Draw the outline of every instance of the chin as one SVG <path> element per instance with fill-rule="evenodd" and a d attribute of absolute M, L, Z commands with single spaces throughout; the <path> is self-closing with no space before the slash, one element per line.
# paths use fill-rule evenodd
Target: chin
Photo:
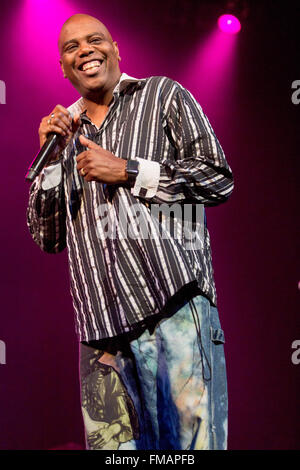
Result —
<path fill-rule="evenodd" d="M 95 84 L 87 85 L 82 88 L 82 92 L 91 92 L 101 90 L 104 88 L 104 84 L 102 83 L 100 84 L 99 83 Z"/>
<path fill-rule="evenodd" d="M 73 85 L 77 90 L 80 94 L 81 96 L 85 96 L 88 93 L 103 89 L 104 85 L 103 81 L 94 81 L 90 80 L 89 83 L 85 83 L 79 82 L 81 83 L 75 82 L 77 83 L 72 83 Z"/>

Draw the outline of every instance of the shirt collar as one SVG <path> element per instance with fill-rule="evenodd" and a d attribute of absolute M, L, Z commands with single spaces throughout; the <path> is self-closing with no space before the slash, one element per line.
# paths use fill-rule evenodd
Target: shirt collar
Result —
<path fill-rule="evenodd" d="M 125 73 L 121 73 L 120 79 L 113 91 L 113 95 L 118 95 L 126 89 L 131 83 L 136 82 L 140 85 L 146 79 L 141 79 L 135 78 L 130 76 Z M 81 114 L 84 111 L 85 107 L 83 98 L 82 97 L 79 99 L 66 109 L 71 113 L 72 117 L 73 116 L 77 114 Z"/>

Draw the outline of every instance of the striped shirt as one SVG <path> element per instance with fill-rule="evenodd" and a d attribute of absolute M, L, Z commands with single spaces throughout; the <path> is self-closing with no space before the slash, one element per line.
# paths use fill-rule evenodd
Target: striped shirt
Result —
<path fill-rule="evenodd" d="M 233 189 L 233 176 L 220 145 L 207 118 L 193 96 L 177 82 L 165 77 L 152 77 L 145 79 L 135 79 L 123 73 L 113 93 L 113 99 L 106 117 L 99 128 L 86 116 L 82 97 L 68 109 L 72 114 L 81 112 L 81 125 L 59 160 L 49 165 L 35 180 L 31 186 L 27 216 L 28 225 L 34 241 L 47 253 L 57 253 L 67 247 L 76 330 L 80 341 L 98 340 L 129 332 L 155 314 L 168 311 L 168 306 L 183 293 L 186 298 L 201 293 L 209 299 L 212 305 L 216 305 L 216 295 L 213 274 L 209 233 L 205 224 L 200 227 L 201 209 L 219 204 L 227 200 Z M 139 173 L 134 186 L 124 185 L 107 186 L 98 182 L 86 182 L 76 169 L 76 156 L 85 150 L 78 138 L 81 133 L 122 159 L 136 159 L 139 163 Z M 189 218 L 190 224 L 184 229 L 185 211 L 176 215 L 176 210 L 186 208 L 199 210 L 197 220 Z M 153 210 L 162 208 L 157 218 Z M 169 206 L 175 207 L 174 213 L 168 212 Z M 195 237 L 190 244 L 190 233 Z"/>

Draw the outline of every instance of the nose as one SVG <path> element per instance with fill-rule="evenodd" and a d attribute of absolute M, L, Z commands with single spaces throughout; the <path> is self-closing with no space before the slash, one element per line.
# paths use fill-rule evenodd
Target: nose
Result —
<path fill-rule="evenodd" d="M 84 57 L 88 56 L 94 52 L 94 51 L 93 47 L 89 44 L 88 43 L 84 43 L 80 46 L 79 53 L 79 57 Z"/>

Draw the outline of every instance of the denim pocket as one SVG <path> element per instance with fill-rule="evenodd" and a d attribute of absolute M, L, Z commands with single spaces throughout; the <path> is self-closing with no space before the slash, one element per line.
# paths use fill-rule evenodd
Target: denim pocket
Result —
<path fill-rule="evenodd" d="M 213 328 L 211 325 L 210 329 L 211 337 L 211 341 L 215 344 L 224 344 L 225 342 L 225 338 L 224 331 L 220 328 Z"/>
<path fill-rule="evenodd" d="M 215 344 L 224 344 L 225 342 L 225 337 L 223 329 L 221 327 L 218 311 L 216 307 L 211 307 L 210 310 L 210 337 L 211 341 Z"/>

